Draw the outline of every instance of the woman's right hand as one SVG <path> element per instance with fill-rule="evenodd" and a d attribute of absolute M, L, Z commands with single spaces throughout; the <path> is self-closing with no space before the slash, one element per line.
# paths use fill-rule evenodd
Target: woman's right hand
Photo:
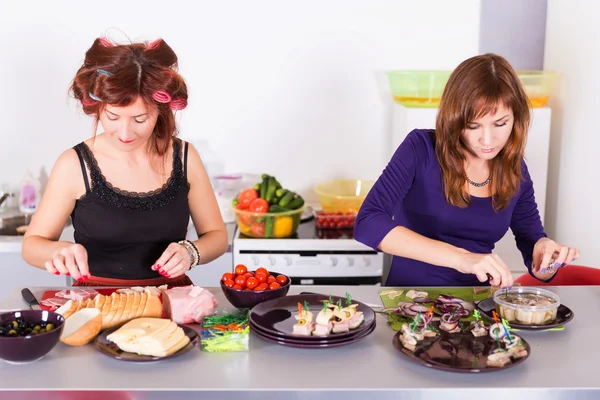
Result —
<path fill-rule="evenodd" d="M 459 257 L 456 269 L 463 273 L 475 274 L 480 282 L 485 282 L 489 280 L 492 286 L 507 287 L 511 287 L 514 281 L 512 274 L 508 267 L 497 254 L 481 254 L 466 252 Z M 487 276 L 491 276 L 491 279 Z"/>
<path fill-rule="evenodd" d="M 88 264 L 88 258 L 86 249 L 81 244 L 71 244 L 55 252 L 50 260 L 45 262 L 45 267 L 48 272 L 58 275 L 63 274 L 73 276 L 71 277 L 79 282 L 89 279 L 90 276 Z"/>

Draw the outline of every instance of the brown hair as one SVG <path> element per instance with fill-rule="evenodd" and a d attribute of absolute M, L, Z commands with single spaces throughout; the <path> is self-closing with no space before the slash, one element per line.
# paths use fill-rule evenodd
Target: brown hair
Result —
<path fill-rule="evenodd" d="M 159 156 L 164 156 L 168 150 L 172 139 L 176 134 L 176 126 L 173 110 L 183 109 L 187 104 L 187 87 L 183 79 L 177 72 L 177 55 L 162 38 L 148 44 L 140 43 L 116 45 L 103 38 L 98 38 L 87 51 L 83 65 L 79 68 L 70 88 L 72 95 L 82 103 L 83 110 L 86 114 L 95 116 L 95 127 L 97 127 L 100 114 L 106 105 L 127 106 L 134 102 L 140 96 L 147 106 L 158 110 L 158 118 L 150 142 L 150 149 L 155 151 Z"/>
<path fill-rule="evenodd" d="M 504 209 L 519 189 L 521 178 L 521 167 L 530 120 L 529 101 L 516 73 L 505 59 L 495 54 L 485 54 L 470 58 L 461 63 L 452 73 L 442 95 L 437 117 L 435 134 L 436 144 L 436 155 L 442 170 L 445 196 L 449 204 L 460 207 L 467 207 L 471 200 L 466 187 L 467 179 L 465 169 L 466 154 L 469 150 L 463 139 L 462 133 L 469 123 L 491 112 L 495 113 L 498 107 L 502 105 L 512 110 L 514 117 L 513 129 L 505 146 L 490 163 L 492 203 L 495 210 Z"/>

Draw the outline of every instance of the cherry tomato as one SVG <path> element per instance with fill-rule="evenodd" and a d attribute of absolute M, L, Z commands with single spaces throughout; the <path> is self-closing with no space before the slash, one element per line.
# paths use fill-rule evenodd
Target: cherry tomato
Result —
<path fill-rule="evenodd" d="M 254 276 L 252 273 L 248 272 L 242 275 L 243 276 L 247 278 L 245 279 L 247 279 Z"/>
<path fill-rule="evenodd" d="M 268 276 L 269 274 L 269 272 L 265 269 L 266 268 L 260 267 L 254 272 L 257 273 L 262 273 Z"/>
<path fill-rule="evenodd" d="M 249 205 L 249 211 L 254 212 L 261 213 L 265 213 L 269 211 L 269 204 L 266 199 L 259 198 L 255 198 Z"/>
<path fill-rule="evenodd" d="M 254 236 L 259 237 L 264 237 L 265 231 L 265 227 L 264 223 L 253 223 L 251 226 L 251 231 Z"/>
<path fill-rule="evenodd" d="M 266 275 L 262 273 L 256 273 L 255 276 L 259 283 L 267 283 L 267 275 Z"/>
<path fill-rule="evenodd" d="M 251 277 L 246 280 L 246 286 L 248 289 L 252 289 L 256 288 L 259 284 L 259 282 L 256 278 L 252 277 Z"/>
<path fill-rule="evenodd" d="M 267 283 L 270 284 L 274 282 L 276 282 L 276 278 L 272 275 L 269 275 L 267 278 Z"/>
<path fill-rule="evenodd" d="M 279 283 L 275 282 L 274 282 L 269 285 L 269 289 L 273 290 L 281 288 L 281 285 Z"/>
<path fill-rule="evenodd" d="M 222 277 L 222 281 L 224 282 L 228 280 L 234 280 L 234 274 L 230 273 L 224 273 Z"/>
<path fill-rule="evenodd" d="M 254 216 L 250 214 L 248 214 L 240 213 L 239 215 L 240 219 L 244 225 L 250 226 L 254 221 Z"/>
<path fill-rule="evenodd" d="M 239 276 L 235 278 L 235 283 L 237 286 L 241 286 L 243 289 L 246 285 L 246 277 L 244 276 Z"/>
<path fill-rule="evenodd" d="M 238 206 L 241 206 L 241 209 L 247 209 L 252 202 L 254 200 L 258 198 L 259 196 L 258 192 L 252 188 L 243 191 L 239 194 L 238 199 Z"/>
<path fill-rule="evenodd" d="M 282 275 L 278 275 L 276 278 L 277 282 L 278 283 L 282 286 L 283 286 L 288 282 L 288 278 L 286 276 Z"/>
<path fill-rule="evenodd" d="M 238 264 L 235 268 L 235 274 L 238 275 L 243 275 L 248 272 L 246 266 L 242 264 Z"/>
<path fill-rule="evenodd" d="M 225 282 L 224 280 L 224 285 L 229 288 L 232 288 L 235 284 L 236 283 L 232 280 L 226 280 Z"/>
<path fill-rule="evenodd" d="M 243 290 L 243 288 L 237 285 L 235 285 L 231 288 L 233 289 L 238 290 Z"/>
<path fill-rule="evenodd" d="M 266 283 L 262 283 L 258 285 L 255 289 L 255 291 L 261 291 L 268 290 L 268 285 Z"/>

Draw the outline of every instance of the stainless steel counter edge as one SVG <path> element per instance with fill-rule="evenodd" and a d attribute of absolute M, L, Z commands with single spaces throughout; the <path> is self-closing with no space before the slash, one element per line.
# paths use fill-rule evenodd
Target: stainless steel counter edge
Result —
<path fill-rule="evenodd" d="M 543 389 L 548 393 L 563 394 L 585 389 L 600 389 L 600 382 L 596 377 L 594 359 L 589 355 L 596 352 L 596 337 L 600 327 L 600 320 L 597 316 L 597 307 L 600 296 L 600 287 L 551 287 L 550 289 L 561 297 L 561 301 L 575 312 L 575 317 L 563 331 L 531 332 L 523 331 L 517 333 L 530 343 L 532 349 L 530 358 L 521 365 L 498 372 L 473 374 L 451 373 L 430 369 L 404 358 L 391 344 L 395 332 L 390 329 L 384 316 L 378 314 L 376 330 L 364 339 L 351 345 L 334 348 L 311 350 L 290 348 L 264 341 L 251 334 L 249 352 L 209 353 L 196 350 L 174 359 L 144 365 L 118 361 L 97 352 L 93 344 L 81 347 L 70 347 L 60 343 L 44 358 L 34 363 L 16 366 L 0 362 L 0 387 L 5 389 L 124 390 L 160 390 L 164 391 L 207 390 L 266 390 L 273 391 L 334 390 L 415 391 L 431 393 L 445 390 L 520 390 L 528 393 Z M 364 286 L 354 287 L 310 287 L 311 291 L 342 296 L 347 292 L 359 301 L 380 304 L 377 288 Z M 12 309 L 25 307 L 19 287 L 0 302 L 0 309 Z M 208 288 L 217 298 L 221 309 L 230 307 L 219 288 Z M 303 287 L 291 287 L 290 295 L 307 289 Z M 39 297 L 45 288 L 32 288 Z"/>

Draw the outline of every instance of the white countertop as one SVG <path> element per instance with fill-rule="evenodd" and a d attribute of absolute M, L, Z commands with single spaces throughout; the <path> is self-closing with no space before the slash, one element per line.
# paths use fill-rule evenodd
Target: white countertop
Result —
<path fill-rule="evenodd" d="M 540 389 L 553 395 L 538 398 L 553 399 L 556 393 L 570 395 L 562 398 L 581 398 L 572 392 L 581 389 L 600 389 L 594 360 L 600 323 L 596 309 L 600 295 L 600 287 L 551 287 L 550 289 L 561 297 L 561 301 L 575 312 L 575 318 L 561 331 L 532 332 L 522 331 L 518 333 L 532 346 L 531 356 L 524 363 L 514 368 L 491 373 L 455 373 L 433 370 L 414 363 L 399 355 L 391 343 L 395 332 L 387 325 L 385 316 L 378 315 L 376 330 L 361 341 L 343 347 L 313 350 L 290 348 L 267 342 L 251 334 L 249 352 L 208 353 L 197 350 L 177 358 L 144 365 L 124 362 L 109 358 L 96 351 L 93 344 L 80 347 L 70 347 L 60 343 L 44 358 L 34 363 L 17 366 L 0 362 L 0 388 L 11 389 L 91 390 L 232 390 L 369 390 L 369 398 L 376 397 L 379 390 L 409 392 L 413 390 L 430 393 L 452 393 L 456 390 L 500 390 L 505 396 L 527 393 Z M 342 296 L 349 291 L 358 301 L 380 304 L 377 288 L 365 286 L 341 287 L 296 287 L 291 287 L 290 294 L 308 291 Z M 15 288 L 7 297 L 0 301 L 0 309 L 21 309 L 25 307 L 19 288 Z M 216 296 L 219 303 L 218 309 L 231 308 L 219 288 L 207 288 Z M 50 288 L 30 288 L 38 296 Z"/>

